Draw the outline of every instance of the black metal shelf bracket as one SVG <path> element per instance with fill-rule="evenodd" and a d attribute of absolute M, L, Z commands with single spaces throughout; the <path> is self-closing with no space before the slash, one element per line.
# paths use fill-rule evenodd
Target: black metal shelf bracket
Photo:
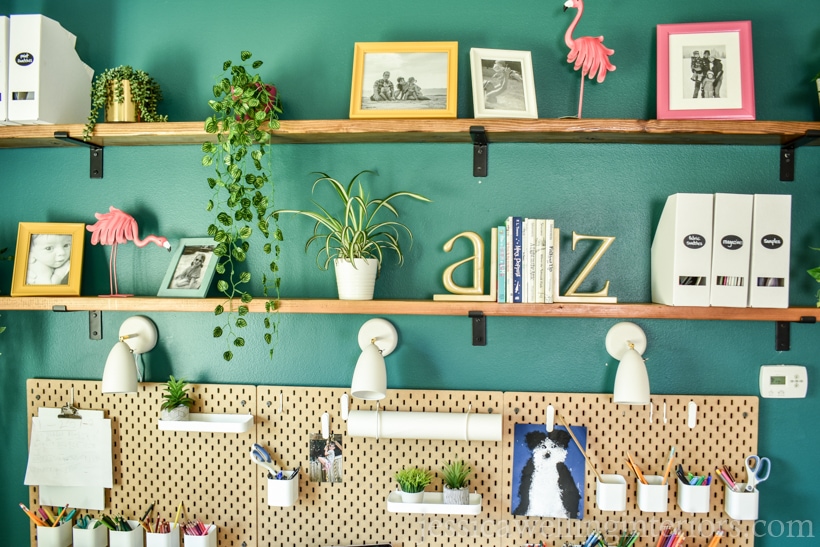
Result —
<path fill-rule="evenodd" d="M 488 143 L 486 135 L 486 129 L 482 126 L 470 126 L 470 133 L 473 144 L 473 177 L 484 177 L 488 175 Z"/>
<path fill-rule="evenodd" d="M 472 330 L 472 346 L 486 346 L 486 317 L 482 311 L 469 311 L 468 314 L 471 320 Z"/>
<path fill-rule="evenodd" d="M 780 155 L 780 181 L 794 181 L 795 161 L 795 149 L 805 145 L 807 145 L 820 138 L 820 130 L 809 130 L 804 135 L 786 143 L 781 146 Z"/>
<path fill-rule="evenodd" d="M 98 310 L 88 311 L 89 315 L 89 339 L 94 340 L 102 340 L 102 311 Z M 65 305 L 52 305 L 52 312 L 68 312 L 73 310 L 68 310 Z"/>
<path fill-rule="evenodd" d="M 84 146 L 90 149 L 90 178 L 95 179 L 103 179 L 103 147 L 95 144 L 78 139 L 69 136 L 67 132 L 61 131 L 56 131 L 53 138 L 75 145 Z"/>
<path fill-rule="evenodd" d="M 790 351 L 790 330 L 791 322 L 785 321 L 779 321 L 775 323 L 775 347 L 776 351 Z M 799 320 L 794 322 L 806 324 L 814 324 L 817 322 L 815 316 L 802 316 Z"/>

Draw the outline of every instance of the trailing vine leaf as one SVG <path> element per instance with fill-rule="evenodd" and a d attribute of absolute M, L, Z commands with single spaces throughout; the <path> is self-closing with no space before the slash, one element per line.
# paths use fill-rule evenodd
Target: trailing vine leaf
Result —
<path fill-rule="evenodd" d="M 278 116 L 282 111 L 278 90 L 273 85 L 265 83 L 258 74 L 250 72 L 262 66 L 262 61 L 256 59 L 249 68 L 245 63 L 253 57 L 249 51 L 241 51 L 239 64 L 229 60 L 223 63 L 223 74 L 213 87 L 214 98 L 208 102 L 213 114 L 205 120 L 205 131 L 215 136 L 216 141 L 202 144 L 202 166 L 213 167 L 215 175 L 206 179 L 212 194 L 205 207 L 214 217 L 207 231 L 217 244 L 214 253 L 219 259 L 216 269 L 218 274 L 225 277 L 217 282 L 217 289 L 226 299 L 213 312 L 223 322 L 213 330 L 214 337 L 225 337 L 228 348 L 245 346 L 245 339 L 235 330 L 247 327 L 246 315 L 253 297 L 249 291 L 253 275 L 242 267 L 251 249 L 251 241 L 258 237 L 268 241 L 272 234 L 281 235 L 275 218 L 269 221 L 269 210 L 274 205 L 274 184 L 271 173 L 270 132 L 279 128 Z M 261 274 L 266 313 L 276 310 L 279 295 L 280 277 Z M 278 323 L 265 317 L 264 341 L 269 345 L 273 343 Z M 234 355 L 230 348 L 223 353 L 223 360 L 230 361 Z M 267 254 L 272 245 L 264 240 L 261 247 Z M 274 263 L 278 261 L 279 250 L 277 245 L 273 258 Z"/>

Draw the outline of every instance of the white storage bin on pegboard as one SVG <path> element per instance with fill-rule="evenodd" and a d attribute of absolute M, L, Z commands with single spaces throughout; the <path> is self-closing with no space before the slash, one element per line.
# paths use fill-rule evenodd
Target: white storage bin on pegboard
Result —
<path fill-rule="evenodd" d="M 73 527 L 73 547 L 106 547 L 108 544 L 108 530 L 105 526 L 101 525 L 95 527 L 98 521 L 92 518 L 88 528 L 80 528 L 76 526 Z"/>
<path fill-rule="evenodd" d="M 129 531 L 119 531 L 111 530 L 109 533 L 109 547 L 144 547 L 144 538 L 143 529 L 139 522 L 135 520 L 129 520 L 127 521 L 132 530 Z"/>
<path fill-rule="evenodd" d="M 678 477 L 677 494 L 678 505 L 682 511 L 689 513 L 708 513 L 710 508 L 711 489 L 709 485 L 705 484 L 697 485 L 690 485 L 683 482 Z"/>
<path fill-rule="evenodd" d="M 37 526 L 37 543 L 38 547 L 69 547 L 72 543 L 72 522 L 66 522 L 56 527 L 51 527 Z"/>
<path fill-rule="evenodd" d="M 183 543 L 184 547 L 217 547 L 218 544 L 217 539 L 217 529 L 216 525 L 212 524 L 207 526 L 207 534 L 203 536 L 199 536 L 183 534 Z"/>
<path fill-rule="evenodd" d="M 617 474 L 601 474 L 600 479 L 596 478 L 596 505 L 599 510 L 604 511 L 613 511 L 617 512 L 626 510 L 626 502 L 627 486 L 625 477 Z"/>
<path fill-rule="evenodd" d="M 745 491 L 746 484 L 742 483 L 738 483 L 735 490 L 725 486 L 725 511 L 729 517 L 735 520 L 756 520 L 758 516 L 759 492 L 756 488 L 751 491 Z"/>
<path fill-rule="evenodd" d="M 648 485 L 638 481 L 637 488 L 637 500 L 639 509 L 644 512 L 667 512 L 668 508 L 668 483 L 663 484 L 663 477 L 658 475 L 644 475 Z"/>

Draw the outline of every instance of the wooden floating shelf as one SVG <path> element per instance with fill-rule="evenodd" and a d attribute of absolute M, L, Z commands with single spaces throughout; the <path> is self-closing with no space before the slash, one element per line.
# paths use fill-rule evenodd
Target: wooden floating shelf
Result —
<path fill-rule="evenodd" d="M 485 128 L 490 143 L 585 143 L 692 144 L 781 145 L 805 135 L 807 131 L 820 130 L 820 122 L 691 120 L 575 119 L 544 119 L 530 120 L 508 119 L 381 119 L 377 120 L 284 120 L 279 129 L 271 133 L 273 143 L 289 144 L 382 143 L 471 143 L 470 127 L 478 125 Z M 91 142 L 100 146 L 197 145 L 216 138 L 204 131 L 204 121 L 188 122 L 146 123 L 103 123 L 96 126 Z M 74 145 L 53 138 L 54 132 L 63 131 L 73 138 L 82 139 L 83 124 L 59 125 L 0 126 L 0 148 L 61 147 Z"/>
<path fill-rule="evenodd" d="M 391 300 L 347 301 L 335 299 L 281 299 L 278 312 L 296 314 L 410 315 L 453 316 L 466 316 L 472 311 L 479 311 L 488 316 L 532 317 L 599 318 L 759 321 L 796 322 L 805 321 L 820 321 L 820 307 L 797 307 L 781 309 L 767 308 L 687 307 L 679 307 L 645 303 L 601 304 L 567 303 L 545 304 L 502 304 L 490 302 L 443 302 L 428 300 Z M 69 311 L 168 312 L 213 312 L 215 306 L 225 302 L 219 298 L 194 299 L 184 298 L 136 297 L 124 298 L 82 297 L 6 297 L 0 297 L 0 310 L 52 311 L 57 306 Z M 250 312 L 265 312 L 265 300 L 258 296 L 249 304 Z"/>

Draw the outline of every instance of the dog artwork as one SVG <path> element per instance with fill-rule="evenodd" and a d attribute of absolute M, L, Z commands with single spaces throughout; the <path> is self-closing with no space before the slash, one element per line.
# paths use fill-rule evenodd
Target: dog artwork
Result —
<path fill-rule="evenodd" d="M 583 502 L 585 462 L 583 456 L 564 427 L 557 427 L 547 434 L 544 424 L 516 424 L 513 460 L 513 484 L 512 515 L 573 519 L 581 519 L 583 515 Z M 573 432 L 582 444 L 586 444 L 586 427 L 574 426 Z"/>

